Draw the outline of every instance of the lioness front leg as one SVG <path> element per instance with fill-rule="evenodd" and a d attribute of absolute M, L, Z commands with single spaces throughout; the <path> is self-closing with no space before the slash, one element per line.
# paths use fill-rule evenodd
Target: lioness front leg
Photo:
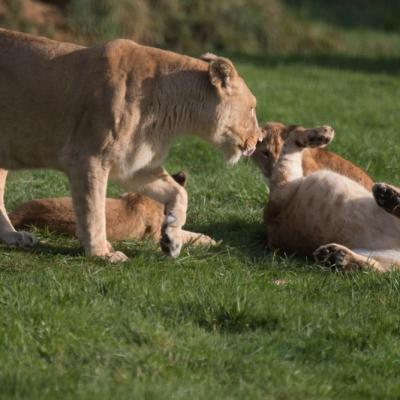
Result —
<path fill-rule="evenodd" d="M 173 257 L 177 257 L 180 253 L 183 244 L 182 227 L 186 221 L 187 202 L 188 203 L 186 190 L 180 185 L 168 174 L 164 168 L 160 167 L 150 170 L 143 170 L 135 174 L 133 178 L 121 183 L 128 189 L 147 196 L 165 205 L 165 219 L 162 227 L 160 243 L 162 250 Z"/>
<path fill-rule="evenodd" d="M 94 158 L 87 160 L 75 161 L 74 165 L 69 172 L 71 191 L 77 224 L 77 235 L 87 255 L 99 257 L 111 262 L 121 262 L 127 260 L 127 256 L 121 252 L 115 251 L 106 238 L 105 209 L 105 200 L 109 169 L 103 166 L 101 160 Z"/>
<path fill-rule="evenodd" d="M 32 246 L 37 242 L 34 236 L 27 232 L 22 231 L 18 232 L 15 230 L 10 221 L 7 214 L 4 203 L 4 195 L 6 179 L 8 171 L 0 168 L 0 240 L 7 245 L 12 246 L 23 247 Z"/>

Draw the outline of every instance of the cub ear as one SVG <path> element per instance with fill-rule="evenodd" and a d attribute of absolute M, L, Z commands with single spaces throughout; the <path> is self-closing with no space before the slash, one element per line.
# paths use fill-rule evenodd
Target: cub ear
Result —
<path fill-rule="evenodd" d="M 182 186 L 185 187 L 187 179 L 187 174 L 183 171 L 181 171 L 173 175 L 172 176 L 175 181 Z"/>
<path fill-rule="evenodd" d="M 221 92 L 226 92 L 224 93 L 230 94 L 234 86 L 234 81 L 238 74 L 232 62 L 228 59 L 221 57 L 215 57 L 216 58 L 212 58 L 209 65 L 209 75 L 211 83 Z"/>
<path fill-rule="evenodd" d="M 276 136 L 280 136 L 282 139 L 286 139 L 287 134 L 290 130 L 290 126 L 288 126 L 282 123 L 278 122 L 270 122 L 265 125 L 262 129 L 264 138 L 268 135 Z"/>
<path fill-rule="evenodd" d="M 203 61 L 210 62 L 215 60 L 219 57 L 215 55 L 215 54 L 207 52 L 207 53 L 202 54 L 200 57 L 200 59 L 205 60 Z"/>

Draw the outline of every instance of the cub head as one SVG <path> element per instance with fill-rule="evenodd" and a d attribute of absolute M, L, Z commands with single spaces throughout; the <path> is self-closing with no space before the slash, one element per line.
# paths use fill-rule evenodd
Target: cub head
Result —
<path fill-rule="evenodd" d="M 269 180 L 272 174 L 273 169 L 278 159 L 285 140 L 288 134 L 296 126 L 288 126 L 278 122 L 272 122 L 265 125 L 262 129 L 263 140 L 257 144 L 257 146 L 252 158 L 260 169 L 266 179 Z"/>
<path fill-rule="evenodd" d="M 258 141 L 262 139 L 256 116 L 256 99 L 236 70 L 232 62 L 228 59 L 208 53 L 200 57 L 209 63 L 208 72 L 209 79 L 217 98 L 217 103 L 210 116 L 213 127 L 209 136 L 204 138 L 222 150 L 227 161 L 232 164 L 236 163 L 242 155 L 250 157 L 255 150 Z"/>

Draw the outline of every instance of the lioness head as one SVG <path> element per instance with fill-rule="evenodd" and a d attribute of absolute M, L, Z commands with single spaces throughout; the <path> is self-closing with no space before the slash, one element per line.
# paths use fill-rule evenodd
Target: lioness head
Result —
<path fill-rule="evenodd" d="M 289 126 L 276 122 L 272 122 L 265 125 L 261 130 L 264 138 L 257 146 L 252 158 L 256 163 L 267 180 L 271 177 L 273 169 L 278 159 L 285 140 L 289 132 L 297 126 Z"/>
<path fill-rule="evenodd" d="M 208 71 L 210 81 L 216 92 L 218 100 L 214 116 L 214 128 L 212 134 L 207 139 L 223 151 L 227 161 L 232 164 L 238 161 L 241 155 L 250 156 L 255 150 L 257 143 L 261 138 L 261 132 L 258 126 L 256 115 L 256 99 L 238 73 L 230 60 L 208 53 L 200 57 L 204 60 L 209 62 L 209 67 Z"/>

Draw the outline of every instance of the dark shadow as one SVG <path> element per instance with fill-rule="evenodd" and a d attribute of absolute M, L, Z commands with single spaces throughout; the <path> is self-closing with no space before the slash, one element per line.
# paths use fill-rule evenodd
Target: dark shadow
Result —
<path fill-rule="evenodd" d="M 400 32 L 400 27 L 399 21 L 400 17 L 400 2 L 397 0 L 350 0 L 352 1 L 344 0 L 282 0 L 286 5 L 298 14 L 308 19 L 325 22 L 329 24 L 348 29 L 370 29 L 388 32 Z"/>
<path fill-rule="evenodd" d="M 211 313 L 204 314 L 204 306 L 195 304 L 187 306 L 188 310 L 184 310 L 187 315 L 198 316 L 196 323 L 207 332 L 214 332 L 230 334 L 238 334 L 260 330 L 264 331 L 266 333 L 272 332 L 280 328 L 279 319 L 276 315 L 262 314 L 253 313 L 252 310 L 244 310 L 241 312 L 236 309 L 235 304 L 231 307 L 222 305 Z"/>
<path fill-rule="evenodd" d="M 71 256 L 75 257 L 84 255 L 84 250 L 80 247 L 52 246 L 53 245 L 41 244 L 39 241 L 35 246 L 31 247 L 12 247 L 1 245 L 0 247 L 3 252 L 8 252 L 10 253 L 15 252 L 28 253 L 36 255 L 64 255 Z"/>
<path fill-rule="evenodd" d="M 239 310 L 235 302 L 216 305 L 211 302 L 206 304 L 201 301 L 197 302 L 185 302 L 179 303 L 179 319 L 186 322 L 190 322 L 194 323 L 207 332 L 215 332 L 221 334 L 230 334 L 232 335 L 251 332 L 258 330 L 268 333 L 281 329 L 280 316 L 273 310 L 264 310 L 260 311 L 250 308 Z M 174 302 L 173 306 L 166 305 L 163 308 L 163 316 L 168 319 L 177 317 L 176 312 L 177 305 Z"/>
<path fill-rule="evenodd" d="M 258 67 L 262 67 L 277 68 L 286 65 L 316 66 L 330 69 L 356 71 L 369 73 L 400 74 L 400 57 L 374 56 L 375 57 L 361 56 L 354 56 L 343 54 L 302 54 L 280 55 L 248 55 L 233 53 L 227 54 L 227 56 L 236 62 L 252 64 Z"/>
<path fill-rule="evenodd" d="M 257 330 L 261 330 L 267 333 L 279 329 L 279 319 L 273 316 L 251 315 L 247 312 L 239 313 L 234 313 L 222 307 L 215 312 L 212 319 L 208 318 L 200 318 L 197 322 L 200 327 L 209 332 L 212 331 L 221 333 L 238 334 Z"/>
<path fill-rule="evenodd" d="M 247 257 L 256 258 L 264 258 L 269 251 L 266 247 L 266 230 L 263 224 L 250 223 L 239 219 L 236 220 L 224 221 L 206 225 L 188 224 L 185 229 L 205 234 L 217 241 L 221 241 L 226 245 L 230 246 L 236 249 Z"/>
<path fill-rule="evenodd" d="M 260 223 L 252 223 L 238 219 L 237 220 L 223 221 L 207 225 L 193 224 L 188 224 L 185 229 L 205 234 L 217 241 L 222 241 L 222 246 L 228 247 L 242 262 L 250 262 L 254 265 L 259 264 L 260 268 L 264 269 L 266 265 L 270 265 L 277 256 L 283 259 L 289 260 L 299 265 L 310 264 L 310 261 L 305 258 L 279 251 L 273 251 L 268 249 L 267 245 L 266 229 L 264 224 Z M 214 252 L 218 253 L 221 249 L 212 247 L 207 250 L 211 253 Z"/>

